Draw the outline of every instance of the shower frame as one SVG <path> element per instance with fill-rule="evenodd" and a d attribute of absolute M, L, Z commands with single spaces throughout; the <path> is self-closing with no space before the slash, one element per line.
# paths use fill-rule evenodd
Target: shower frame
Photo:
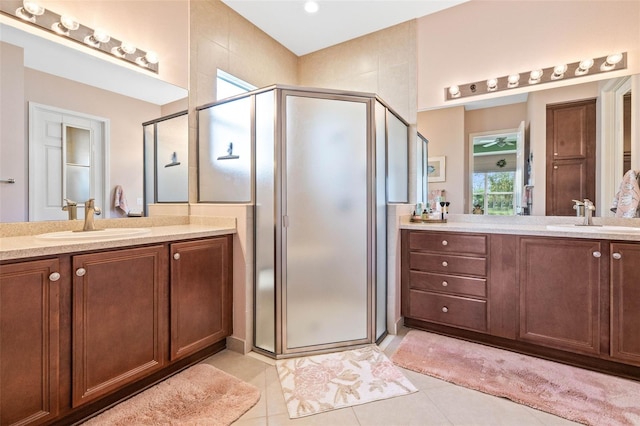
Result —
<path fill-rule="evenodd" d="M 255 351 L 276 358 L 283 358 L 371 344 L 381 340 L 386 334 L 387 267 L 386 262 L 387 224 L 386 204 L 390 202 L 408 202 L 409 136 L 409 124 L 376 95 L 368 93 L 278 85 L 274 85 L 198 107 L 198 168 L 203 167 L 201 155 L 202 131 L 200 112 L 209 108 L 250 97 L 251 142 L 250 185 L 251 200 L 209 200 L 205 202 L 243 203 L 250 202 L 253 206 L 253 289 L 254 293 L 252 346 Z M 366 256 L 366 335 L 353 339 L 293 348 L 287 346 L 287 279 L 286 275 L 287 245 L 285 240 L 287 213 L 287 175 L 286 100 L 288 96 L 334 101 L 358 102 L 366 106 Z M 258 314 L 258 243 L 260 236 L 258 226 L 258 196 L 256 148 L 257 130 L 256 118 L 257 98 L 269 92 L 273 92 L 273 217 L 271 223 L 273 227 L 273 347 L 266 348 L 257 344 Z M 399 191 L 395 190 L 395 196 L 389 201 L 389 129 L 391 116 L 405 129 L 404 139 L 400 138 L 400 161 L 404 170 Z M 384 135 L 380 135 L 382 117 L 376 116 L 384 112 Z M 201 193 L 199 172 L 198 198 L 200 202 L 204 197 Z M 379 162 L 381 154 L 384 162 Z"/>

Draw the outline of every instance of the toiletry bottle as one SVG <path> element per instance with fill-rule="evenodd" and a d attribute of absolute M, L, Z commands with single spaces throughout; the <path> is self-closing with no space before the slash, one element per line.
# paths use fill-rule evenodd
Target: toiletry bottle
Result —
<path fill-rule="evenodd" d="M 426 209 L 424 209 L 422 213 L 421 218 L 423 220 L 428 220 L 428 214 Z"/>

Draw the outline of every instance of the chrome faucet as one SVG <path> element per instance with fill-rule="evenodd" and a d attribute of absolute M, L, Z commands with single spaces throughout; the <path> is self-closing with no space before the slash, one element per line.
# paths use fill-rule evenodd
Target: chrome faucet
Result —
<path fill-rule="evenodd" d="M 65 198 L 64 200 L 67 204 L 61 208 L 64 211 L 68 211 L 68 219 L 71 220 L 76 220 L 77 218 L 77 202 Z"/>
<path fill-rule="evenodd" d="M 85 202 L 85 219 L 84 224 L 83 231 L 95 231 L 94 219 L 94 215 L 101 215 L 101 210 L 95 207 L 95 203 L 93 197 Z"/>
<path fill-rule="evenodd" d="M 583 225 L 586 226 L 592 226 L 594 225 L 592 219 L 593 212 L 595 211 L 595 206 L 592 201 L 588 199 L 584 199 L 584 220 Z"/>

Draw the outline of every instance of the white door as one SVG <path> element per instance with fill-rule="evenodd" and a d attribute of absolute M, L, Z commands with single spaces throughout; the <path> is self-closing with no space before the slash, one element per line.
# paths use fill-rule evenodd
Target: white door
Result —
<path fill-rule="evenodd" d="M 515 214 L 519 215 L 523 213 L 523 209 L 527 207 L 527 205 L 523 205 L 524 184 L 525 166 L 525 124 L 523 120 L 518 127 L 516 147 L 516 170 L 514 184 L 514 208 Z"/>
<path fill-rule="evenodd" d="M 78 202 L 78 219 L 84 218 L 84 201 L 89 198 L 96 199 L 96 206 L 108 212 L 105 196 L 108 192 L 105 188 L 106 152 L 106 139 L 108 120 L 61 109 L 29 102 L 29 221 L 58 220 L 68 219 L 68 213 L 62 209 L 66 197 Z M 72 144 L 78 145 L 78 136 L 85 149 L 82 161 L 67 151 Z M 88 187 L 81 189 L 79 183 L 81 179 L 88 181 Z M 74 197 L 87 199 L 72 199 Z"/>

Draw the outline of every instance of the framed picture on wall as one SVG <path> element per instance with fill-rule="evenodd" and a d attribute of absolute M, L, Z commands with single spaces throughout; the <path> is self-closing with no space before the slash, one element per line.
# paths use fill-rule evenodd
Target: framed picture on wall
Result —
<path fill-rule="evenodd" d="M 444 182 L 446 177 L 445 171 L 446 165 L 444 155 L 439 157 L 431 157 L 428 159 L 427 174 L 428 178 L 428 182 Z"/>

